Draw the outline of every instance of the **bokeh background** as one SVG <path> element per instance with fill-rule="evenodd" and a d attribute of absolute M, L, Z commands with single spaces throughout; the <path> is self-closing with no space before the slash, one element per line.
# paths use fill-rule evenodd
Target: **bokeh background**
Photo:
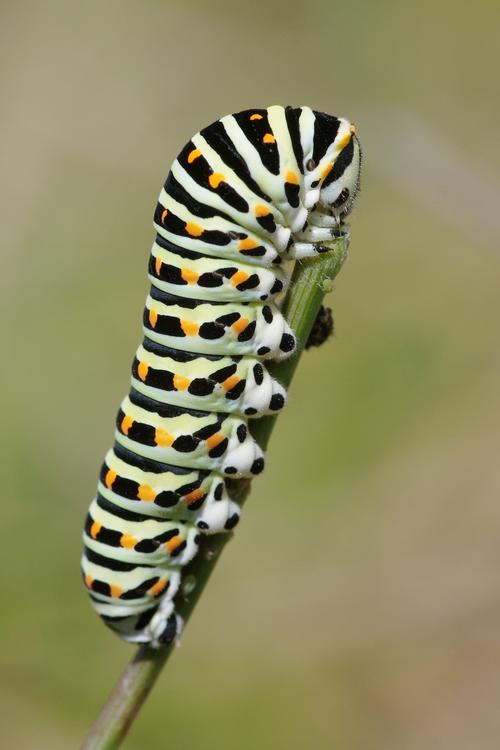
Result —
<path fill-rule="evenodd" d="M 304 357 L 270 447 L 267 473 L 256 481 L 245 515 L 173 657 L 124 745 L 130 750 L 280 747 L 359 750 L 487 750 L 499 747 L 500 651 L 499 359 L 500 199 L 498 3 L 490 2 L 295 2 L 48 1 L 3 0 L 1 12 L 2 285 L 4 374 L 2 417 L 2 567 L 0 729 L 3 748 L 76 748 L 132 651 L 102 627 L 91 611 L 79 580 L 80 532 L 102 457 L 110 442 L 115 411 L 127 387 L 130 361 L 138 341 L 156 196 L 173 158 L 192 133 L 227 112 L 275 103 L 305 104 L 355 120 L 365 152 L 362 193 L 352 219 L 351 255 L 330 296 L 338 327 L 335 340 Z"/>

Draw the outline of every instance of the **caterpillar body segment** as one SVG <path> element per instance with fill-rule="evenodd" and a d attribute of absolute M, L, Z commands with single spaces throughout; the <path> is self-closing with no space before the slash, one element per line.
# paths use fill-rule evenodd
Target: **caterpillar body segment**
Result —
<path fill-rule="evenodd" d="M 206 533 L 218 533 L 236 526 L 239 516 L 239 507 L 229 498 L 223 476 L 219 473 L 177 467 L 148 460 L 127 451 L 116 444 L 113 450 L 109 450 L 101 469 L 98 487 L 98 495 L 119 509 L 141 515 L 145 514 L 154 518 L 177 520 L 186 520 L 190 526 L 195 526 Z"/>
<path fill-rule="evenodd" d="M 217 470 L 239 478 L 259 473 L 263 467 L 263 457 L 261 449 L 250 435 L 245 420 L 232 415 L 181 409 L 149 400 L 132 390 L 119 407 L 116 423 L 117 427 L 115 435 L 116 443 L 144 458 L 158 462 L 208 470 Z"/>
<path fill-rule="evenodd" d="M 153 287 L 147 299 L 143 319 L 145 336 L 162 345 L 172 348 L 182 342 L 193 352 L 206 354 L 223 352 L 230 355 L 251 355 L 271 359 L 281 359 L 292 352 L 294 345 L 294 336 L 282 315 L 272 303 L 250 302 L 243 304 L 207 301 L 176 297 L 160 292 Z"/>
<path fill-rule="evenodd" d="M 252 476 L 264 470 L 264 455 L 248 430 L 248 420 L 279 411 L 286 404 L 286 389 L 269 374 L 266 363 L 291 356 L 296 338 L 280 312 L 280 301 L 289 281 L 285 261 L 312 256 L 325 251 L 325 244 L 345 230 L 344 220 L 351 209 L 359 187 L 360 147 L 351 122 L 309 109 L 275 106 L 228 115 L 201 130 L 188 142 L 174 162 L 160 195 L 153 219 L 157 234 L 149 258 L 148 275 L 151 285 L 143 316 L 144 338 L 132 362 L 131 389 L 117 413 L 114 447 L 107 453 L 85 524 L 82 575 L 96 613 L 124 640 L 160 647 L 174 641 L 183 624 L 174 607 L 184 568 L 197 554 L 202 534 L 215 534 L 235 528 L 241 512 L 227 490 L 226 480 Z"/>
<path fill-rule="evenodd" d="M 132 388 L 153 400 L 199 410 L 210 408 L 218 412 L 239 413 L 249 418 L 279 411 L 285 404 L 286 391 L 268 372 L 257 356 L 234 357 L 215 355 L 207 356 L 182 353 L 181 357 L 176 356 L 177 350 L 159 347 L 155 348 L 148 344 L 139 346 L 132 367 Z"/>
<path fill-rule="evenodd" d="M 189 298 L 230 302 L 264 301 L 273 298 L 285 290 L 288 278 L 276 268 L 271 269 L 242 261 L 239 255 L 233 262 L 221 262 L 221 258 L 210 258 L 191 251 L 180 254 L 173 249 L 168 241 L 158 237 L 152 248 L 149 266 L 149 279 L 156 288 L 164 292 Z"/>

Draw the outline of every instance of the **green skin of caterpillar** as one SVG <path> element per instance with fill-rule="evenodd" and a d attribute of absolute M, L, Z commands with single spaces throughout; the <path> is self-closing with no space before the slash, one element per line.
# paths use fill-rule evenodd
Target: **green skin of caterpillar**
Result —
<path fill-rule="evenodd" d="M 282 386 L 269 375 L 264 362 L 291 356 L 295 340 L 275 300 L 286 288 L 288 276 L 280 263 L 319 254 L 342 226 L 358 191 L 361 154 L 354 126 L 347 120 L 334 118 L 304 107 L 295 109 L 277 106 L 228 115 L 195 135 L 176 158 L 159 198 L 154 220 L 157 235 L 149 260 L 150 291 L 144 313 L 144 342 L 139 346 L 132 367 L 131 393 L 123 400 L 116 420 L 115 445 L 107 454 L 85 526 L 82 573 L 95 610 L 115 632 L 128 641 L 162 646 L 171 642 L 183 626 L 173 607 L 183 568 L 196 554 L 201 533 L 216 533 L 233 528 L 239 519 L 239 509 L 226 492 L 225 477 L 240 478 L 259 473 L 264 468 L 262 451 L 247 431 L 248 420 L 283 408 L 287 396 Z"/>

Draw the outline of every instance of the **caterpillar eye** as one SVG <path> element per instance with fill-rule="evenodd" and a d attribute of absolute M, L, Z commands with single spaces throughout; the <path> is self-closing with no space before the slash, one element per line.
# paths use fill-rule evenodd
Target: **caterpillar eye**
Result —
<path fill-rule="evenodd" d="M 347 188 L 344 188 L 341 192 L 338 197 L 333 204 L 333 207 L 338 207 L 344 203 L 349 198 L 350 192 Z"/>
<path fill-rule="evenodd" d="M 316 168 L 316 164 L 314 160 L 313 159 L 309 159 L 306 164 L 306 168 L 308 171 L 312 171 Z"/>

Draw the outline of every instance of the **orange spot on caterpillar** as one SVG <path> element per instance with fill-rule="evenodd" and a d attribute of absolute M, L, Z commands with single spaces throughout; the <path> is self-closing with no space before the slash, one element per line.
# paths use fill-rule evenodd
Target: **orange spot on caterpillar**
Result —
<path fill-rule="evenodd" d="M 250 121 L 259 120 L 263 119 L 263 117 L 262 115 L 258 113 L 255 113 L 250 116 Z"/>
<path fill-rule="evenodd" d="M 144 382 L 146 379 L 148 373 L 149 367 L 147 363 L 143 361 L 140 361 L 137 370 L 140 379 Z"/>
<path fill-rule="evenodd" d="M 111 597 L 115 598 L 119 598 L 122 593 L 123 593 L 123 589 L 119 586 L 115 584 L 110 584 L 110 589 Z"/>
<path fill-rule="evenodd" d="M 199 274 L 189 269 L 185 268 L 181 268 L 181 275 L 182 279 L 188 283 L 193 284 L 191 283 L 196 283 L 199 277 Z"/>
<path fill-rule="evenodd" d="M 203 491 L 201 489 L 197 489 L 185 496 L 185 500 L 188 505 L 192 504 L 201 499 L 204 495 Z"/>
<path fill-rule="evenodd" d="M 235 387 L 240 381 L 240 378 L 236 375 L 232 375 L 224 381 L 223 380 L 222 386 L 224 390 L 228 391 Z"/>
<path fill-rule="evenodd" d="M 133 535 L 126 533 L 121 536 L 120 541 L 120 545 L 125 548 L 130 549 L 134 548 L 138 541 Z"/>
<path fill-rule="evenodd" d="M 117 476 L 116 472 L 110 469 L 109 469 L 105 477 L 105 483 L 108 489 L 112 489 L 111 488 Z"/>
<path fill-rule="evenodd" d="M 250 321 L 250 320 L 242 317 L 234 323 L 231 327 L 232 329 L 235 333 L 239 334 L 249 325 Z"/>
<path fill-rule="evenodd" d="M 257 204 L 254 208 L 254 212 L 257 217 L 263 217 L 268 215 L 271 213 L 269 209 L 269 208 L 262 204 Z"/>
<path fill-rule="evenodd" d="M 165 543 L 165 547 L 169 553 L 173 552 L 176 549 L 181 545 L 183 540 L 182 540 L 181 536 L 178 535 L 173 537 Z"/>
<path fill-rule="evenodd" d="M 93 539 L 96 539 L 97 536 L 102 527 L 102 524 L 96 521 L 94 521 L 91 526 L 90 530 L 90 534 Z"/>
<path fill-rule="evenodd" d="M 349 129 L 349 130 L 351 134 L 355 134 L 357 132 L 357 128 L 355 124 L 353 123 L 351 123 Z"/>
<path fill-rule="evenodd" d="M 189 379 L 175 373 L 173 380 L 174 388 L 178 391 L 184 390 L 188 387 L 190 383 Z"/>
<path fill-rule="evenodd" d="M 336 145 L 337 145 L 338 150 L 342 150 L 350 141 L 352 136 L 352 132 L 348 132 L 340 139 Z"/>
<path fill-rule="evenodd" d="M 224 436 L 220 433 L 215 433 L 215 434 L 206 439 L 206 444 L 209 450 L 211 450 L 221 443 L 224 439 Z"/>
<path fill-rule="evenodd" d="M 155 442 L 158 446 L 165 447 L 171 447 L 175 439 L 175 437 L 166 431 L 160 428 L 155 428 Z"/>
<path fill-rule="evenodd" d="M 168 210 L 166 209 L 164 209 L 163 213 L 162 211 L 161 220 L 162 224 L 163 224 L 168 214 Z"/>
<path fill-rule="evenodd" d="M 134 422 L 133 418 L 128 415 L 125 415 L 122 420 L 120 426 L 121 431 L 126 435 L 128 435 L 128 433 Z"/>
<path fill-rule="evenodd" d="M 199 325 L 191 321 L 181 319 L 180 322 L 181 327 L 186 336 L 193 336 L 197 334 L 199 330 Z"/>
<path fill-rule="evenodd" d="M 201 156 L 201 152 L 198 148 L 194 148 L 188 155 L 187 160 L 189 164 L 190 164 L 196 159 Z"/>
<path fill-rule="evenodd" d="M 239 241 L 239 249 L 242 250 L 248 250 L 253 249 L 257 247 L 257 243 L 256 241 L 248 237 Z"/>
<path fill-rule="evenodd" d="M 289 170 L 286 174 L 285 178 L 288 183 L 297 185 L 298 183 L 299 185 L 299 178 L 297 174 L 291 170 Z"/>
<path fill-rule="evenodd" d="M 209 176 L 208 180 L 210 185 L 213 189 L 217 189 L 221 182 L 223 182 L 225 179 L 224 175 L 220 173 L 214 173 Z"/>
<path fill-rule="evenodd" d="M 333 168 L 333 164 L 331 163 L 330 163 L 322 170 L 321 175 L 321 179 L 323 180 L 326 178 Z"/>
<path fill-rule="evenodd" d="M 167 581 L 165 580 L 160 580 L 154 584 L 148 591 L 148 592 L 151 596 L 155 597 L 162 593 L 165 589 L 167 585 Z"/>
<path fill-rule="evenodd" d="M 162 260 L 158 257 L 156 257 L 155 262 L 155 269 L 157 276 L 159 276 L 161 272 L 162 264 Z"/>
<path fill-rule="evenodd" d="M 185 228 L 188 234 L 195 237 L 198 237 L 202 235 L 204 230 L 198 224 L 191 222 L 187 222 L 185 226 Z"/>
<path fill-rule="evenodd" d="M 86 575 L 84 579 L 85 585 L 89 588 L 91 588 L 93 581 L 94 580 L 92 576 L 88 575 Z"/>
<path fill-rule="evenodd" d="M 240 270 L 241 271 L 237 271 L 231 278 L 230 281 L 231 285 L 235 287 L 244 282 L 249 278 L 248 274 Z"/>
<path fill-rule="evenodd" d="M 149 485 L 145 484 L 141 484 L 138 488 L 137 496 L 141 501 L 148 502 L 154 501 L 156 497 L 156 493 L 154 489 Z"/>
<path fill-rule="evenodd" d="M 266 144 L 272 144 L 276 142 L 275 136 L 270 133 L 266 133 L 263 137 L 262 141 Z"/>
<path fill-rule="evenodd" d="M 151 325 L 153 329 L 156 326 L 158 318 L 158 314 L 156 310 L 150 308 L 148 316 L 150 325 Z"/>

